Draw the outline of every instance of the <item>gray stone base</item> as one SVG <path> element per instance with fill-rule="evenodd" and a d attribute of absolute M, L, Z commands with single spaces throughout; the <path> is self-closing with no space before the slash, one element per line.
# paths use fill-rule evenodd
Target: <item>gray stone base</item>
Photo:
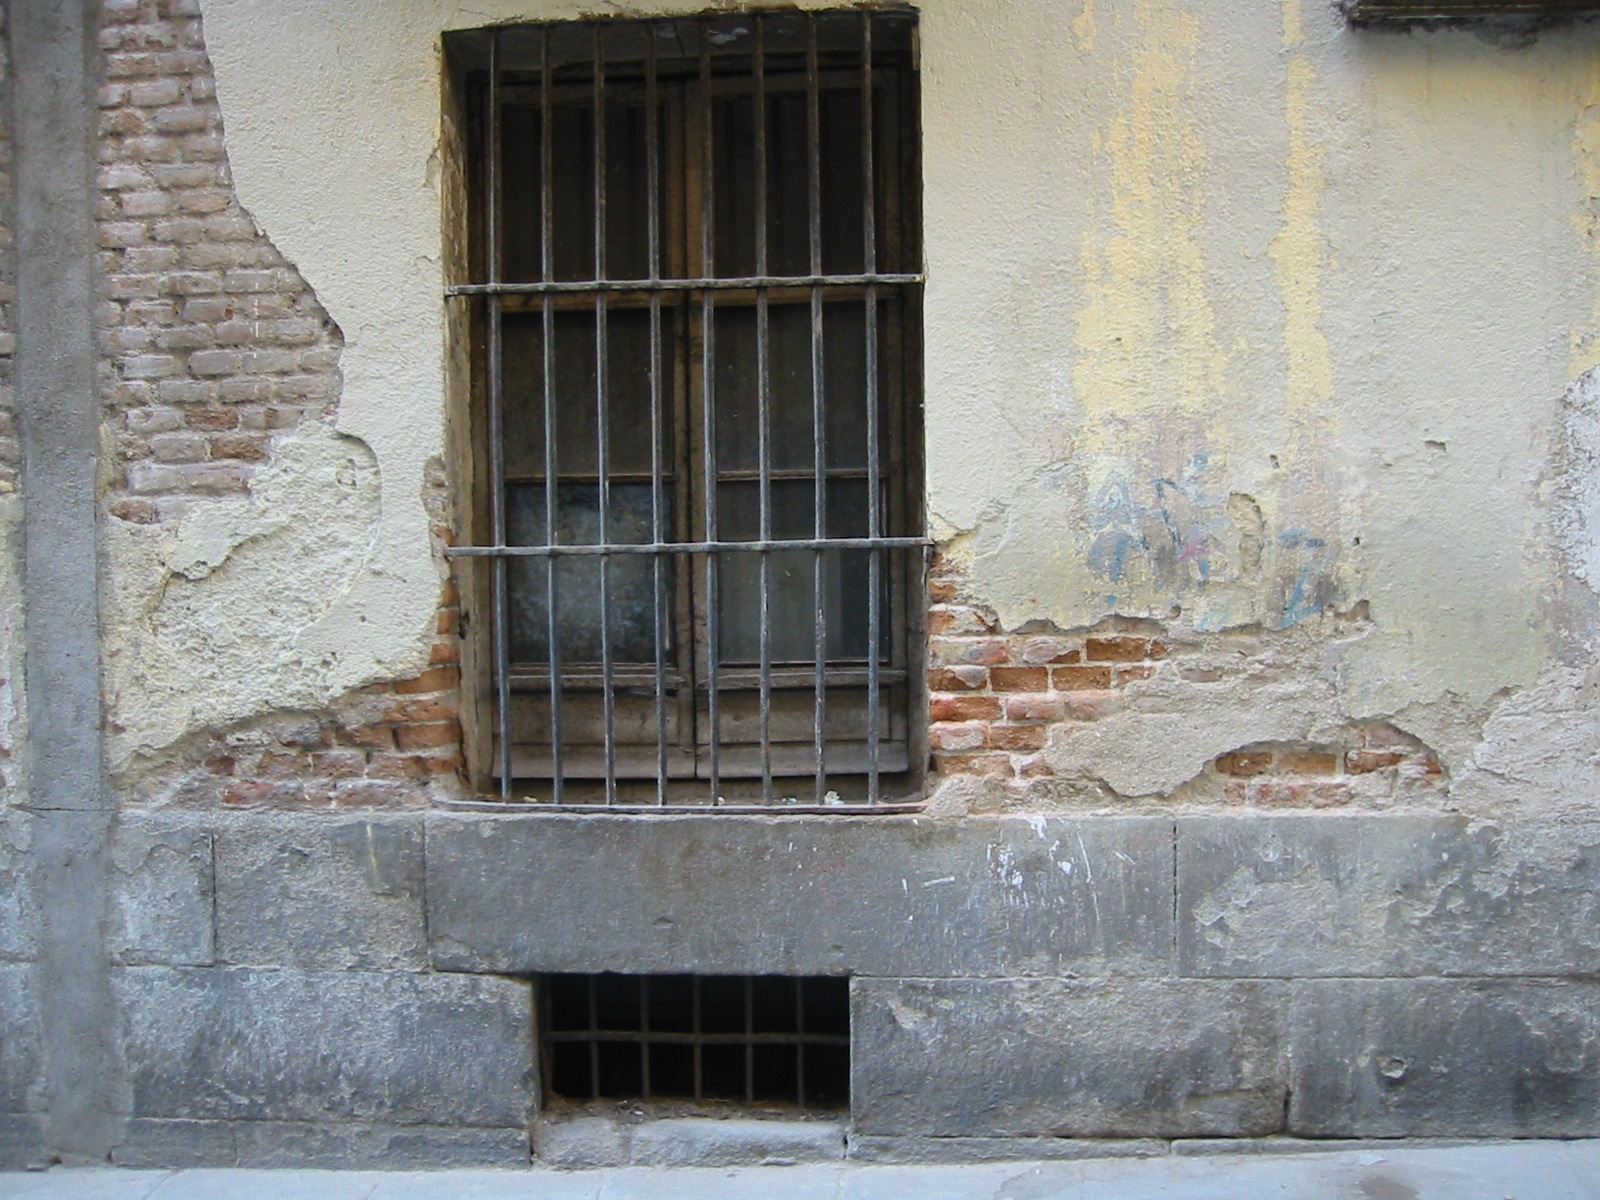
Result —
<path fill-rule="evenodd" d="M 42 1117 L 35 1114 L 0 1114 L 0 1169 L 8 1170 L 37 1168 L 48 1164 L 50 1160 Z"/>
<path fill-rule="evenodd" d="M 124 1140 L 113 1155 L 117 1165 L 127 1167 L 193 1168 L 212 1167 L 379 1169 L 393 1170 L 480 1167 L 516 1168 L 529 1165 L 528 1134 L 522 1129 L 252 1121 L 134 1119 L 128 1122 Z"/>
<path fill-rule="evenodd" d="M 843 1124 L 827 1121 L 790 1121 L 693 1117 L 646 1120 L 633 1123 L 599 1116 L 537 1122 L 533 1134 L 533 1157 L 543 1165 L 562 1168 L 589 1168 L 639 1165 L 709 1167 L 775 1165 L 837 1161 L 845 1157 L 845 1132 Z"/>
<path fill-rule="evenodd" d="M 858 1135 L 849 1138 L 848 1158 L 864 1163 L 953 1165 L 990 1162 L 1083 1160 L 1087 1159 L 1156 1157 L 1168 1153 L 1169 1143 L 1156 1139 L 1083 1139 L 1036 1137 L 889 1137 Z"/>

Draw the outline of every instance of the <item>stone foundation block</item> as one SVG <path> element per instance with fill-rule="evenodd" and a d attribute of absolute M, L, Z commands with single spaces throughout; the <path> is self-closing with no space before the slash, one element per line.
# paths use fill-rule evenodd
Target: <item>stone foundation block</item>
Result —
<path fill-rule="evenodd" d="M 38 1169 L 48 1165 L 50 1158 L 42 1116 L 30 1113 L 16 1114 L 0 1113 L 0 1170 L 17 1170 Z"/>
<path fill-rule="evenodd" d="M 0 810 L 0 962 L 30 960 L 36 955 L 39 920 L 29 863 L 32 838 L 32 816 L 16 810 Z"/>
<path fill-rule="evenodd" d="M 1289 1132 L 1306 1137 L 1590 1137 L 1600 1134 L 1600 984 L 1550 981 L 1436 980 L 1319 980 L 1294 984 L 1290 1031 L 1293 1068 Z"/>
<path fill-rule="evenodd" d="M 1255 816 L 1182 819 L 1178 825 L 1178 913 L 1180 973 L 1219 977 L 1568 975 L 1600 972 L 1600 827 L 1521 822 L 1505 829 L 1445 816 Z"/>
<path fill-rule="evenodd" d="M 851 1135 L 847 1155 L 853 1161 L 880 1164 L 957 1165 L 990 1162 L 1083 1160 L 1088 1159 L 1161 1157 L 1168 1152 L 1169 1143 L 1158 1139 L 1092 1139 L 1045 1137 L 886 1137 Z"/>
<path fill-rule="evenodd" d="M 254 816 L 220 824 L 216 831 L 218 943 L 222 961 L 239 965 L 371 970 L 416 968 L 425 965 L 423 831 L 420 820 L 372 818 L 348 819 L 317 816 Z"/>
<path fill-rule="evenodd" d="M 210 830 L 196 816 L 145 814 L 131 811 L 122 813 L 112 836 L 108 950 L 112 962 L 119 965 L 158 965 L 205 966 L 215 962 L 212 843 Z"/>
<path fill-rule="evenodd" d="M 1283 985 L 1266 982 L 1006 980 L 918 980 L 856 979 L 853 984 L 852 1106 L 858 1133 L 874 1136 L 1047 1136 L 1073 1138 L 1128 1137 L 1257 1136 L 1283 1127 L 1286 1085 L 1280 1027 L 1286 996 Z"/>
<path fill-rule="evenodd" d="M 497 978 L 391 972 L 312 972 L 238 969 L 122 968 L 113 972 L 135 1117 L 280 1121 L 363 1121 L 375 1124 L 522 1127 L 532 1091 L 531 990 L 527 982 Z"/>
<path fill-rule="evenodd" d="M 827 1121 L 777 1121 L 750 1119 L 674 1118 L 628 1122 L 601 1116 L 536 1122 L 533 1133 L 533 1156 L 544 1166 L 573 1169 L 633 1166 L 711 1167 L 777 1165 L 841 1160 L 845 1154 L 845 1133 L 841 1124 Z"/>
<path fill-rule="evenodd" d="M 42 1109 L 41 1055 L 39 1028 L 31 965 L 17 963 L 0 964 L 0 1113 L 25 1114 Z"/>
<path fill-rule="evenodd" d="M 529 816 L 494 817 L 473 813 L 429 817 L 427 898 L 434 964 L 442 969 L 520 974 L 538 972 L 652 972 L 916 975 L 1167 974 L 1171 955 L 1172 822 L 1161 818 L 1003 818 L 942 822 L 916 818 Z"/>

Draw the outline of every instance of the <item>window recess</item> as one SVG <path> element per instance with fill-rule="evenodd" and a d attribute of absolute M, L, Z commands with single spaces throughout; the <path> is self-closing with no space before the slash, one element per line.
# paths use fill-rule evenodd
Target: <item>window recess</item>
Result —
<path fill-rule="evenodd" d="M 477 493 L 468 543 L 448 552 L 473 564 L 489 673 L 488 778 L 502 799 L 619 807 L 883 809 L 915 790 L 923 757 L 920 618 L 925 553 L 920 494 L 920 257 L 913 14 L 858 10 L 542 24 L 449 35 L 449 52 L 466 78 L 475 187 L 472 278 L 447 289 L 454 303 L 473 305 Z"/>

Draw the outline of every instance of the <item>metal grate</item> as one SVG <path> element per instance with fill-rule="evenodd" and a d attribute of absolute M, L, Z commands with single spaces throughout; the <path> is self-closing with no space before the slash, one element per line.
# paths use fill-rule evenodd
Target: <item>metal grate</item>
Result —
<path fill-rule="evenodd" d="M 759 976 L 637 976 L 603 974 L 544 976 L 541 985 L 546 1093 L 571 1101 L 619 1100 L 721 1102 L 745 1105 L 770 1104 L 807 1110 L 834 1110 L 848 1107 L 849 1051 L 848 981 L 843 978 Z"/>
<path fill-rule="evenodd" d="M 447 295 L 479 304 L 487 492 L 480 543 L 451 548 L 450 556 L 487 561 L 493 694 L 492 774 L 501 797 L 628 807 L 769 807 L 831 811 L 886 807 L 886 780 L 911 781 L 920 758 L 916 612 L 926 552 L 917 493 L 920 271 L 913 14 L 854 11 L 556 23 L 451 34 L 450 51 L 476 85 L 481 193 L 480 279 L 449 287 Z"/>

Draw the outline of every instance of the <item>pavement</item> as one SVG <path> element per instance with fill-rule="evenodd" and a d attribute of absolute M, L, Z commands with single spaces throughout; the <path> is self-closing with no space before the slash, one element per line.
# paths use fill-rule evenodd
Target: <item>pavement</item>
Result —
<path fill-rule="evenodd" d="M 401 1172 L 200 1169 L 169 1171 L 82 1168 L 0 1173 L 0 1200 L 538 1200 L 1135 1200 L 1266 1200 L 1275 1196 L 1302 1200 L 1600 1200 L 1600 1141 L 1529 1141 L 1464 1146 L 1170 1155 L 1152 1158 L 930 1166 L 831 1164 L 739 1168 L 630 1168 L 560 1171 L 550 1169 Z"/>

